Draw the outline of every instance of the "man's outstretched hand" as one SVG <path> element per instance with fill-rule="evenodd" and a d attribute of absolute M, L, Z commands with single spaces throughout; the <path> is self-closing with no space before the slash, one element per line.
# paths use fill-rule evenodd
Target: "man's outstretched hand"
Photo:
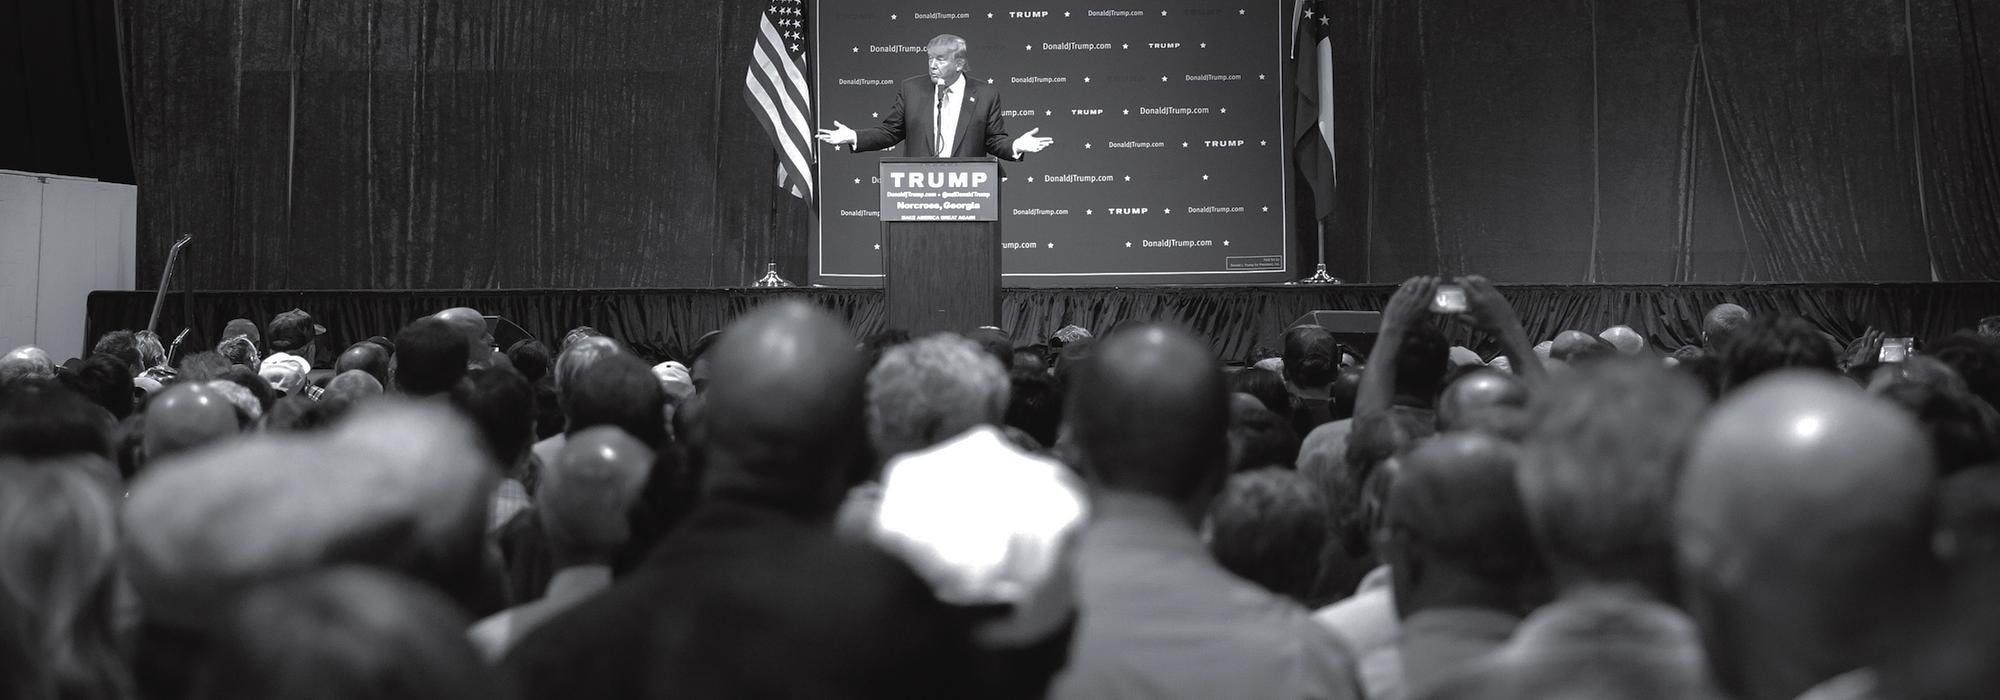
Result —
<path fill-rule="evenodd" d="M 1053 138 L 1039 137 L 1034 134 L 1038 131 L 1038 127 L 1023 134 L 1013 142 L 1013 149 L 1016 154 L 1029 153 L 1036 153 L 1053 144 Z"/>
<path fill-rule="evenodd" d="M 821 142 L 839 145 L 846 145 L 855 144 L 857 137 L 855 131 L 836 120 L 833 129 L 818 129 L 816 137 Z"/>

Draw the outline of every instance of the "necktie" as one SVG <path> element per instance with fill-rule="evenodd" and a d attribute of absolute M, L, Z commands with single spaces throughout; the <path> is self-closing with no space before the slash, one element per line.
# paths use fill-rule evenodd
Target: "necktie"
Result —
<path fill-rule="evenodd" d="M 933 151 L 935 156 L 949 156 L 944 151 L 944 139 L 943 108 L 948 89 L 940 84 L 937 88 L 936 118 L 934 120 L 934 144 Z"/>

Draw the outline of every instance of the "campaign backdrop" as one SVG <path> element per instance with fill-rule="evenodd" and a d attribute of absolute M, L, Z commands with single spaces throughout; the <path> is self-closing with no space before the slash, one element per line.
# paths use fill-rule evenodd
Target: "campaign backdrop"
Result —
<path fill-rule="evenodd" d="M 1270 2 L 1195 0 L 1092 0 L 1036 3 L 998 0 L 818 0 L 813 17 L 818 126 L 831 128 L 836 120 L 856 130 L 878 125 L 894 105 L 899 81 L 924 74 L 928 39 L 949 32 L 968 41 L 966 78 L 997 86 L 1010 139 L 1035 129 L 1055 145 L 1004 167 L 1001 214 L 1004 280 L 1009 286 L 1070 286 L 1148 283 L 1240 284 L 1289 280 L 1293 265 L 1289 146 L 1285 136 L 1282 70 L 1290 57 L 1284 8 Z M 842 286 L 880 285 L 879 158 L 904 154 L 901 146 L 863 154 L 829 146 L 820 147 L 818 222 L 810 253 L 813 283 Z"/>

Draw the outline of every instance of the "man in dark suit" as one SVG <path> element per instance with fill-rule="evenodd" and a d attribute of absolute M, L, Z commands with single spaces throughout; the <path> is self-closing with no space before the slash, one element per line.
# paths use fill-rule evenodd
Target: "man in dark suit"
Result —
<path fill-rule="evenodd" d="M 900 82 L 897 101 L 879 127 L 854 130 L 835 120 L 833 129 L 819 129 L 818 140 L 837 145 L 852 145 L 855 152 L 887 149 L 902 142 L 904 156 L 980 157 L 988 154 L 1007 160 L 1019 160 L 1026 154 L 1040 151 L 1053 143 L 1053 139 L 1036 136 L 1037 128 L 1011 140 L 1000 105 L 999 88 L 964 76 L 966 42 L 958 36 L 946 34 L 933 38 L 927 46 L 928 74 L 909 78 Z M 952 125 L 944 130 L 936 127 L 940 124 Z"/>
<path fill-rule="evenodd" d="M 548 621 L 516 646 L 503 663 L 522 698 L 964 698 L 973 693 L 970 639 L 965 618 L 937 601 L 924 581 L 899 560 L 864 543 L 840 540 L 830 529 L 833 514 L 847 490 L 863 472 L 865 362 L 843 322 L 801 302 L 769 304 L 730 326 L 713 352 L 713 376 L 704 395 L 707 469 L 701 502 L 632 573 L 604 592 Z"/>

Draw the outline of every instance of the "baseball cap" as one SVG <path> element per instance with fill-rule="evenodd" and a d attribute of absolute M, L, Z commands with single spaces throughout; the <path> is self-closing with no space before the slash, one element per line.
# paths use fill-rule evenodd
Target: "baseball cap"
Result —
<path fill-rule="evenodd" d="M 267 344 L 270 349 L 281 351 L 289 351 L 297 349 L 311 342 L 326 330 L 323 326 L 316 324 L 311 316 L 302 310 L 296 309 L 278 314 L 270 323 L 271 337 Z"/>
<path fill-rule="evenodd" d="M 222 340 L 238 336 L 247 336 L 254 344 L 261 341 L 261 336 L 258 326 L 252 321 L 246 318 L 236 318 L 227 322 L 221 335 Z"/>
<path fill-rule="evenodd" d="M 264 359 L 259 369 L 259 376 L 272 385 L 274 389 L 287 395 L 294 394 L 307 383 L 310 366 L 302 357 L 288 353 L 278 352 Z"/>

